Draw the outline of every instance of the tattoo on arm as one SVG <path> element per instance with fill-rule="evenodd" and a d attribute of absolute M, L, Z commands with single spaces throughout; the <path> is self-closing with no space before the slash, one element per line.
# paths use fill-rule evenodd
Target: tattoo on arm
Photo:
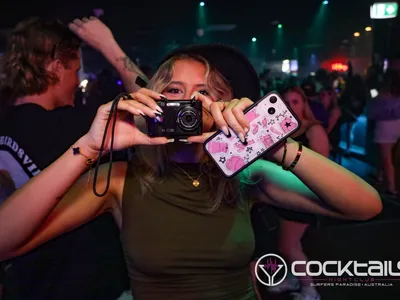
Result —
<path fill-rule="evenodd" d="M 141 77 L 145 80 L 148 81 L 147 77 L 145 75 L 136 65 L 128 56 L 123 57 L 117 58 L 117 61 L 119 61 L 123 62 L 124 68 L 123 66 L 123 70 L 135 73 Z"/>

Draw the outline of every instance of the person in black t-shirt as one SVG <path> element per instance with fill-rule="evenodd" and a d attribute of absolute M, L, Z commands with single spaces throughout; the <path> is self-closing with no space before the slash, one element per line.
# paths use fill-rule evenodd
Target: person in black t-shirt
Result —
<path fill-rule="evenodd" d="M 79 83 L 78 74 L 80 67 L 80 40 L 68 28 L 59 22 L 37 18 L 24 21 L 17 25 L 9 40 L 8 49 L 3 58 L 3 78 L 0 88 L 1 111 L 5 113 L 0 122 L 0 170 L 5 170 L 11 177 L 17 189 L 48 166 L 71 146 L 82 135 L 89 130 L 94 114 L 88 111 L 73 109 L 74 93 Z M 7 262 L 4 286 L 4 300 L 91 299 L 116 300 L 129 285 L 123 255 L 119 241 L 118 230 L 111 215 L 106 215 L 61 237 L 47 243 L 32 252 Z M 113 38 L 110 30 L 96 18 L 77 20 L 70 24 L 70 29 L 90 45 L 101 51 L 117 70 L 124 81 L 126 89 L 131 93 L 139 88 L 133 84 L 140 72 L 132 62 L 127 58 Z M 107 52 L 102 50 L 107 44 Z"/>
<path fill-rule="evenodd" d="M 4 170 L 0 170 L 0 204 L 12 194 L 15 190 L 15 186 L 13 181 L 8 172 Z M 6 267 L 4 263 L 0 262 L 0 300 L 2 299 L 3 289 L 2 284 L 5 271 L 5 267 Z"/>

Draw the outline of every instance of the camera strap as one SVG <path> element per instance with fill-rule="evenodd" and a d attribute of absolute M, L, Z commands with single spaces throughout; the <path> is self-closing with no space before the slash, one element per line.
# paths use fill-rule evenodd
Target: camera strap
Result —
<path fill-rule="evenodd" d="M 116 96 L 113 100 L 109 115 L 104 132 L 97 162 L 94 174 L 93 185 L 93 193 L 99 197 L 103 197 L 108 191 L 110 184 L 112 167 L 113 159 L 113 153 L 114 137 L 116 122 L 117 120 L 118 104 L 120 100 L 131 100 L 133 99 L 129 94 L 125 93 L 121 93 Z M 112 119 L 115 115 L 112 125 L 110 146 L 109 159 L 109 166 L 106 186 L 104 192 L 100 194 L 97 191 L 97 180 L 101 159 L 103 156 L 104 151 L 104 147 L 106 140 L 108 129 Z"/>

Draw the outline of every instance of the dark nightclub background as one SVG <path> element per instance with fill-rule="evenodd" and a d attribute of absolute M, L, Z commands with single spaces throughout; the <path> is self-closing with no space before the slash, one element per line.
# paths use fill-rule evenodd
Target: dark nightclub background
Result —
<path fill-rule="evenodd" d="M 5 48 L 7 35 L 18 21 L 33 15 L 58 18 L 67 23 L 77 17 L 92 16 L 94 9 L 99 8 L 104 13 L 99 17 L 112 31 L 116 39 L 130 58 L 140 66 L 149 66 L 154 69 L 165 54 L 178 46 L 186 44 L 216 42 L 234 45 L 246 53 L 259 73 L 267 67 L 276 76 L 287 76 L 282 71 L 282 61 L 287 60 L 298 60 L 298 69 L 293 75 L 303 78 L 323 66 L 330 72 L 346 66 L 350 60 L 355 72 L 364 75 L 372 64 L 383 66 L 386 59 L 393 61 L 400 58 L 400 19 L 370 20 L 370 4 L 381 1 L 361 0 L 300 0 L 248 0 L 244 1 L 208 0 L 201 5 L 199 0 L 150 0 L 119 2 L 113 1 L 33 1 L 22 4 L 17 1 L 1 1 L 0 6 L 0 56 Z M 366 222 L 351 222 L 323 219 L 319 220 L 317 226 L 309 230 L 304 238 L 304 249 L 310 259 L 324 261 L 333 259 L 350 260 L 399 260 L 400 246 L 398 235 L 400 227 L 400 206 L 399 201 L 383 197 L 384 208 L 382 214 Z M 367 126 L 368 121 L 365 112 L 357 117 L 354 127 L 351 147 L 341 162 L 343 166 L 371 183 L 371 173 L 375 173 L 376 153 L 372 148 Z M 400 299 L 400 281 L 394 281 L 394 287 L 360 288 L 321 288 L 321 299 L 384 299 Z M 97 74 L 105 68 L 111 69 L 102 55 L 86 45 L 83 49 L 83 69 L 85 73 Z M 272 220 L 267 220 L 266 227 L 273 236 L 276 232 Z M 345 149 L 345 142 L 342 138 L 340 146 Z"/>
<path fill-rule="evenodd" d="M 105 12 L 101 18 L 112 30 L 125 51 L 133 58 L 139 59 L 142 64 L 155 65 L 161 56 L 171 49 L 180 45 L 195 42 L 220 42 L 235 45 L 247 53 L 259 70 L 263 63 L 298 58 L 303 71 L 315 68 L 318 63 L 328 60 L 342 59 L 351 56 L 359 61 L 371 59 L 372 55 L 372 35 L 378 38 L 377 50 L 385 52 L 390 38 L 375 31 L 365 32 L 365 28 L 372 25 L 369 14 L 370 0 L 349 1 L 341 0 L 322 1 L 318 0 L 296 1 L 292 0 L 280 1 L 207 1 L 203 7 L 196 1 L 178 0 L 158 1 L 103 2 L 99 1 L 43 1 L 27 2 L 21 6 L 18 2 L 5 1 L 0 4 L 0 26 L 1 34 L 0 49 L 4 49 L 6 33 L 20 20 L 31 15 L 56 17 L 64 21 L 69 21 L 76 17 L 93 15 L 93 8 L 101 8 Z M 105 62 L 100 55 L 89 49 L 85 49 L 84 56 L 85 69 L 94 72 L 100 70 Z M 387 31 L 388 26 L 393 25 L 393 21 L 374 22 L 381 31 Z M 361 32 L 361 37 L 353 37 L 354 32 Z M 364 68 L 365 61 L 359 68 Z M 256 42 L 251 41 L 254 36 Z"/>

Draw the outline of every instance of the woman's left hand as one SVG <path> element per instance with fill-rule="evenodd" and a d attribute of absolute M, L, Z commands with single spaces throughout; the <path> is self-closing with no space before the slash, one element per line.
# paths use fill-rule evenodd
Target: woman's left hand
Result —
<path fill-rule="evenodd" d="M 206 106 L 207 111 L 211 114 L 218 129 L 222 131 L 225 135 L 229 136 L 231 134 L 230 129 L 232 129 L 242 142 L 245 142 L 245 136 L 249 129 L 249 123 L 244 114 L 244 110 L 252 105 L 254 102 L 247 98 L 243 98 L 239 99 L 234 99 L 230 101 L 220 101 L 212 102 L 208 107 Z M 204 133 L 204 134 L 200 136 L 194 136 L 187 138 L 188 142 L 198 143 L 202 143 L 215 133 L 215 132 Z M 204 97 L 206 96 L 200 95 Z"/>

